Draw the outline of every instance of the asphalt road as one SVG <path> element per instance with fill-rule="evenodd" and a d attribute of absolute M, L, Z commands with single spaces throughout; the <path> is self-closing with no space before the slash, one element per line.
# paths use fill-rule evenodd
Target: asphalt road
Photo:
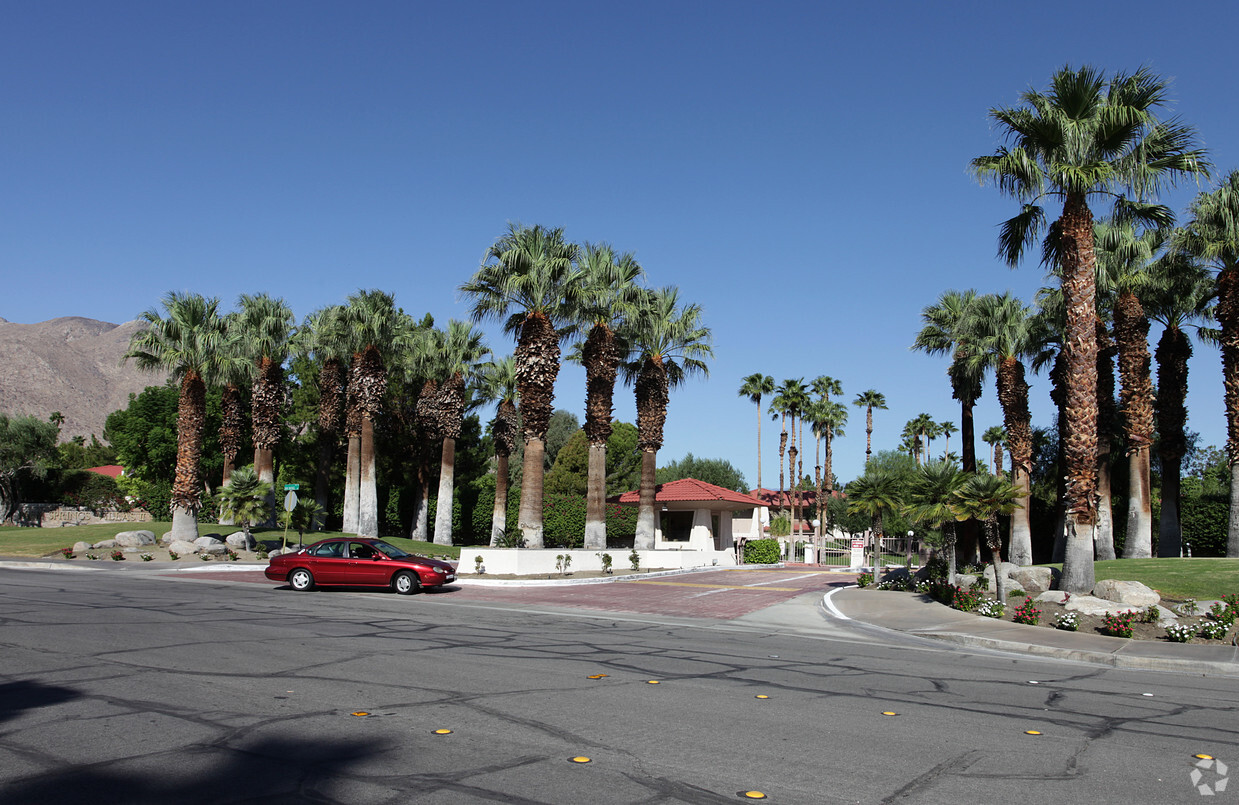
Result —
<path fill-rule="evenodd" d="M 1239 782 L 1205 800 L 1189 780 L 1197 752 L 1212 755 L 1239 771 L 1239 681 L 1119 670 L 960 649 L 823 619 L 810 592 L 741 616 L 717 618 L 582 608 L 511 595 L 494 601 L 465 591 L 403 597 L 385 593 L 329 592 L 298 594 L 251 582 L 86 571 L 0 570 L 0 803 L 591 803 L 736 802 L 755 789 L 776 803 L 1213 802 L 1239 801 Z M 652 588 L 629 584 L 618 592 L 640 601 Z M 1200 784 L 1217 786 L 1216 766 L 1200 773 Z"/>

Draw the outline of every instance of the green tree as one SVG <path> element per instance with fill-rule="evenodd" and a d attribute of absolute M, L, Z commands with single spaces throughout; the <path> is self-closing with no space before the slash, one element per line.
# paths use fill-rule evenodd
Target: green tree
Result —
<path fill-rule="evenodd" d="M 960 520 L 971 518 L 981 522 L 987 545 L 992 554 L 995 571 L 997 601 L 1006 602 L 1005 575 L 1001 570 L 1001 539 L 998 526 L 998 515 L 1011 514 L 1021 506 L 1021 500 L 1028 500 L 1022 488 L 998 476 L 979 473 L 971 475 L 956 493 L 956 517 Z"/>
<path fill-rule="evenodd" d="M 1146 69 L 1105 79 L 1101 71 L 1086 66 L 1076 70 L 1066 67 L 1054 74 L 1046 93 L 1030 89 L 1023 93 L 1021 107 L 991 109 L 990 116 L 1010 144 L 971 162 L 975 176 L 1021 201 L 1021 212 L 1002 225 L 998 253 L 1010 266 L 1017 266 L 1028 246 L 1036 242 L 1047 218 L 1040 202 L 1048 196 L 1061 200 L 1063 209 L 1057 224 L 1061 279 L 1065 307 L 1066 389 L 1067 536 L 1061 589 L 1077 594 L 1093 589 L 1093 532 L 1097 516 L 1095 500 L 1097 439 L 1095 262 L 1090 196 L 1116 197 L 1116 217 L 1169 224 L 1169 210 L 1145 202 L 1181 176 L 1208 172 L 1204 152 L 1195 147 L 1195 131 L 1177 121 L 1163 122 L 1155 116 L 1167 103 L 1167 83 Z M 1239 556 L 1239 526 L 1236 522 L 1236 551 Z"/>
<path fill-rule="evenodd" d="M 268 498 L 271 493 L 272 484 L 261 481 L 251 465 L 233 471 L 229 484 L 221 487 L 216 495 L 216 499 L 221 515 L 232 523 L 240 525 L 245 535 L 247 549 L 252 549 L 255 545 L 251 532 L 252 527 L 266 518 L 268 511 Z"/>
<path fill-rule="evenodd" d="M 452 526 L 451 515 L 455 486 L 455 459 L 456 443 L 460 435 L 468 399 L 467 387 L 477 381 L 478 367 L 490 353 L 485 344 L 484 335 L 469 323 L 451 320 L 446 330 L 436 333 L 433 359 L 434 373 L 440 380 L 437 403 L 435 411 L 436 431 L 442 440 L 440 476 L 434 533 L 435 544 L 452 545 Z"/>
<path fill-rule="evenodd" d="M 756 373 L 743 378 L 738 394 L 748 399 L 757 406 L 758 419 L 757 438 L 757 489 L 762 490 L 761 463 L 761 434 L 762 418 L 761 401 L 764 396 L 768 396 L 774 392 L 774 380 L 771 376 Z"/>
<path fill-rule="evenodd" d="M 317 414 L 314 420 L 318 452 L 314 478 L 314 498 L 320 513 L 314 527 L 321 527 L 326 513 L 330 508 L 330 494 L 332 471 L 346 409 L 347 381 L 347 366 L 351 356 L 347 326 L 347 307 L 340 305 L 331 305 L 311 313 L 297 330 L 293 343 L 294 350 L 298 357 L 317 366 L 316 384 L 318 393 Z"/>
<path fill-rule="evenodd" d="M 742 472 L 725 459 L 719 458 L 697 458 L 690 452 L 678 461 L 673 461 L 656 471 L 656 484 L 664 484 L 671 481 L 692 478 L 716 485 L 732 491 L 747 492 L 747 486 Z"/>
<path fill-rule="evenodd" d="M 846 490 L 849 511 L 864 514 L 871 518 L 873 538 L 873 572 L 876 580 L 881 570 L 881 538 L 884 534 L 884 520 L 903 506 L 903 486 L 899 475 L 888 468 L 869 465 L 864 474 L 847 485 Z"/>
<path fill-rule="evenodd" d="M 866 409 L 866 466 L 872 454 L 873 410 L 888 410 L 884 395 L 876 390 L 871 389 L 860 393 L 853 401 L 853 405 Z"/>
<path fill-rule="evenodd" d="M 21 486 L 23 478 L 42 478 L 57 456 L 56 445 L 59 429 L 53 422 L 44 422 L 32 416 L 13 417 L 0 412 L 0 523 L 8 520 L 21 504 Z"/>
<path fill-rule="evenodd" d="M 490 433 L 494 444 L 495 464 L 490 546 L 494 547 L 509 530 L 507 509 L 510 479 L 509 458 L 516 445 L 516 437 L 519 431 L 519 418 L 517 408 L 518 392 L 515 362 L 510 355 L 499 360 L 490 362 L 482 367 L 479 388 L 482 400 L 496 403 L 496 414 L 490 425 Z"/>
<path fill-rule="evenodd" d="M 968 477 L 952 461 L 929 461 L 919 467 L 908 490 L 905 512 L 910 519 L 942 530 L 942 547 L 948 563 L 948 583 L 955 584 L 956 556 L 956 535 L 955 526 L 957 495 Z"/>

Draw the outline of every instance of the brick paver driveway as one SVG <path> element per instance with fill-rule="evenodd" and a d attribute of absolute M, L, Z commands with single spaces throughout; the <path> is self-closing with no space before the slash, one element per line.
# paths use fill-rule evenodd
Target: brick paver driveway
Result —
<path fill-rule="evenodd" d="M 487 586 L 470 584 L 468 577 L 455 585 L 423 594 L 427 600 L 470 601 L 552 606 L 614 612 L 622 612 L 730 620 L 807 593 L 817 593 L 855 582 L 852 575 L 804 567 L 765 570 L 744 568 L 712 570 L 663 577 L 625 579 L 607 583 L 542 585 L 534 586 Z M 277 586 L 258 572 L 193 573 L 193 578 L 253 582 Z"/>

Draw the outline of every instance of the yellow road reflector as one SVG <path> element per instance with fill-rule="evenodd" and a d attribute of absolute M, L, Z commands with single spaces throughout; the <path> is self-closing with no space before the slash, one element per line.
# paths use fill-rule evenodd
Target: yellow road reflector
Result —
<path fill-rule="evenodd" d="M 438 729 L 434 730 L 434 734 L 439 735 L 443 735 L 452 734 L 453 731 L 449 729 Z"/>
<path fill-rule="evenodd" d="M 1213 756 L 1206 754 L 1197 754 L 1193 756 L 1198 759 L 1207 760 L 1214 760 Z"/>
<path fill-rule="evenodd" d="M 661 683 L 657 680 L 649 680 L 648 679 L 647 684 L 656 685 Z"/>
<path fill-rule="evenodd" d="M 767 699 L 771 698 L 767 695 L 763 694 L 759 694 L 755 696 L 755 698 L 760 699 Z"/>
<path fill-rule="evenodd" d="M 897 714 L 896 712 L 892 711 L 883 711 L 881 714 L 884 716 L 896 716 Z"/>
<path fill-rule="evenodd" d="M 1025 734 L 1032 735 L 1037 736 L 1035 735 L 1039 735 L 1043 734 L 1039 731 L 1035 730 L 1027 730 L 1026 729 Z"/>
<path fill-rule="evenodd" d="M 765 799 L 766 795 L 762 792 L 758 791 L 747 791 L 742 794 L 745 798 L 756 799 Z"/>
<path fill-rule="evenodd" d="M 600 679 L 608 677 L 608 674 L 594 674 L 596 675 L 591 675 L 586 678 L 593 679 Z"/>
<path fill-rule="evenodd" d="M 357 717 L 364 717 L 370 715 L 370 712 L 360 711 L 351 713 L 351 715 Z"/>
<path fill-rule="evenodd" d="M 591 762 L 591 759 L 589 757 L 581 756 L 575 756 L 577 757 L 569 758 L 570 762 L 582 764 Z"/>

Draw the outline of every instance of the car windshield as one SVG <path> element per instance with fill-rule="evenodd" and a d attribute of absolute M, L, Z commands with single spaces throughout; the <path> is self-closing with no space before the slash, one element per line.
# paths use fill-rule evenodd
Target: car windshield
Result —
<path fill-rule="evenodd" d="M 398 547 L 382 541 L 373 541 L 372 545 L 378 550 L 388 557 L 393 559 L 397 559 L 412 556 Z"/>

